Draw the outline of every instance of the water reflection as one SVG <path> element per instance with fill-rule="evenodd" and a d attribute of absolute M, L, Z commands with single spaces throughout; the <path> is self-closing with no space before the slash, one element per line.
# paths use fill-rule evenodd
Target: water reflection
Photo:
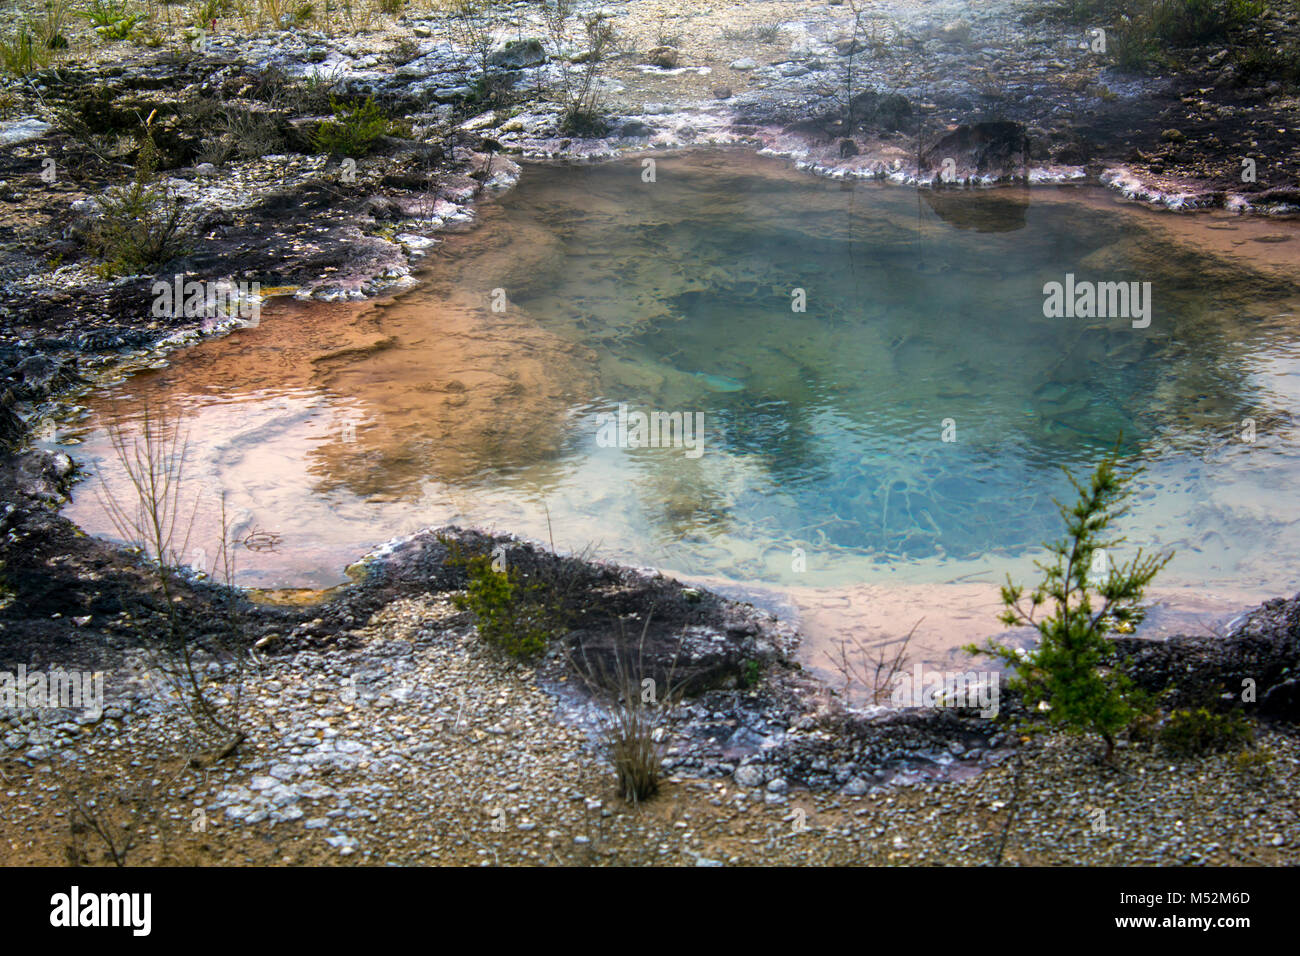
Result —
<path fill-rule="evenodd" d="M 194 480 L 228 490 L 242 519 L 283 535 L 279 552 L 245 555 L 244 580 L 264 585 L 332 582 L 348 559 L 394 534 L 450 520 L 492 524 L 545 539 L 550 525 L 569 546 L 601 541 L 603 556 L 725 578 L 807 586 L 892 576 L 952 576 L 968 566 L 1008 568 L 1058 528 L 1052 497 L 1067 489 L 1058 466 L 1084 467 L 1123 434 L 1124 451 L 1150 464 L 1130 535 L 1139 544 L 1183 548 L 1171 574 L 1194 580 L 1279 577 L 1269 555 L 1300 546 L 1300 527 L 1277 516 L 1299 514 L 1291 418 L 1297 365 L 1294 291 L 1283 278 L 1204 254 L 1108 207 L 1053 199 L 1030 204 L 1028 191 L 914 193 L 888 187 L 817 182 L 758 158 L 726 152 L 659 160 L 657 182 L 642 183 L 639 164 L 530 168 L 517 191 L 481 211 L 479 228 L 441 244 L 419 288 L 375 306 L 289 306 L 267 311 L 260 327 L 190 349 L 174 367 L 139 376 L 95 403 L 78 450 L 116 481 L 102 425 L 137 413 L 140 400 L 170 407 L 190 420 Z M 1069 273 L 1104 281 L 1153 281 L 1156 320 L 1144 331 L 1121 319 L 1045 319 L 1042 286 Z M 695 461 L 672 449 L 603 449 L 596 441 L 596 416 L 618 406 L 705 414 L 707 453 Z M 90 531 L 110 530 L 84 491 L 69 510 Z M 1264 424 L 1253 447 L 1232 438 L 1245 417 Z M 806 555 L 806 572 L 790 560 L 796 547 Z"/>
<path fill-rule="evenodd" d="M 996 233 L 1016 231 L 1027 227 L 1030 202 L 1030 190 L 1028 184 L 1018 184 L 973 195 L 965 190 L 945 189 L 921 190 L 917 193 L 939 217 L 956 228 L 984 233 Z"/>

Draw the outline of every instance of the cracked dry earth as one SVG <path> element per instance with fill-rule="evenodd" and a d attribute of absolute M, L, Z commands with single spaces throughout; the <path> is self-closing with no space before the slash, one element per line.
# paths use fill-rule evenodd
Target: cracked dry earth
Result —
<path fill-rule="evenodd" d="M 997 859 L 1013 864 L 1294 864 L 1300 860 L 1300 748 L 1293 737 L 1265 731 L 1259 743 L 1272 757 L 1269 769 L 1246 773 L 1228 755 L 1176 762 L 1134 749 L 1125 753 L 1118 769 L 1103 768 L 1079 741 L 1052 737 L 1025 748 L 1019 788 L 1014 757 L 964 781 L 905 783 L 854 794 L 805 791 L 780 780 L 672 777 L 659 796 L 638 808 L 616 798 L 611 774 L 581 725 L 556 720 L 556 698 L 539 687 L 532 671 L 483 655 L 472 628 L 449 626 L 456 612 L 445 597 L 394 601 L 357 632 L 353 648 L 266 658 L 245 677 L 250 740 L 232 756 L 203 771 L 186 766 L 178 713 L 141 668 L 97 723 L 84 718 L 22 732 L 51 759 L 6 760 L 0 788 L 0 860 L 8 864 L 65 863 L 70 840 L 66 792 L 95 793 L 124 820 L 112 794 L 128 794 L 148 805 L 129 864 L 661 865 L 888 864 L 981 865 Z M 84 836 L 79 845 L 84 862 L 101 862 L 102 848 Z M 139 757 L 174 743 L 175 760 L 154 762 Z M 43 747 L 38 741 L 55 738 L 76 746 Z"/>

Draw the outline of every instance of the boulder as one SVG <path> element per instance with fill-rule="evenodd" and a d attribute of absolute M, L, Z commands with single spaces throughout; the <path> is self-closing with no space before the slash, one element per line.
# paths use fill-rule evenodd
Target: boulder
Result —
<path fill-rule="evenodd" d="M 499 69 L 518 70 L 540 65 L 546 62 L 547 57 L 540 40 L 533 38 L 518 40 L 510 40 L 489 55 L 489 64 Z"/>
<path fill-rule="evenodd" d="M 964 179 L 972 175 L 1012 178 L 1023 175 L 1029 150 L 1028 136 L 1024 125 L 1011 121 L 991 121 L 960 125 L 946 134 L 922 154 L 921 169 L 925 171 L 939 169 L 948 158 L 956 163 L 957 176 Z"/>
<path fill-rule="evenodd" d="M 665 69 L 677 68 L 679 61 L 679 54 L 676 48 L 669 46 L 661 46 L 651 49 L 647 54 L 647 63 Z"/>

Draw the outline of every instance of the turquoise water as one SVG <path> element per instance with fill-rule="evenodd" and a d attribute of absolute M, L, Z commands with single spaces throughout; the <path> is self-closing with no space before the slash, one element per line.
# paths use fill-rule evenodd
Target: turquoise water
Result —
<path fill-rule="evenodd" d="M 169 371 L 133 378 L 78 431 L 79 451 L 113 476 L 103 429 L 109 418 L 133 421 L 128 396 L 169 403 L 192 425 L 196 477 L 235 496 L 257 525 L 283 535 L 279 554 L 246 556 L 249 583 L 322 583 L 371 545 L 415 527 L 452 520 L 497 526 L 573 548 L 595 543 L 599 555 L 704 576 L 773 584 L 838 585 L 887 577 L 946 581 L 973 569 L 1021 569 L 1061 526 L 1052 498 L 1070 493 L 1062 468 L 1083 472 L 1108 448 L 1146 466 L 1124 547 L 1176 547 L 1170 580 L 1279 588 L 1291 585 L 1283 556 L 1300 553 L 1294 408 L 1300 400 L 1300 298 L 1283 270 L 1252 265 L 1247 238 L 1210 253 L 1091 192 L 1006 190 L 934 194 L 872 184 L 845 185 L 806 178 L 777 163 L 734 152 L 659 158 L 655 183 L 642 182 L 640 163 L 528 168 L 518 188 L 481 211 L 479 228 L 439 246 L 416 289 L 344 320 L 299 311 L 194 350 Z M 1151 282 L 1152 323 L 1139 330 L 1129 318 L 1046 318 L 1045 282 Z M 699 457 L 682 447 L 607 447 L 599 423 L 619 408 L 704 416 Z M 83 494 L 75 518 L 94 529 L 94 508 Z M 342 418 L 356 422 L 354 442 L 339 438 Z"/>

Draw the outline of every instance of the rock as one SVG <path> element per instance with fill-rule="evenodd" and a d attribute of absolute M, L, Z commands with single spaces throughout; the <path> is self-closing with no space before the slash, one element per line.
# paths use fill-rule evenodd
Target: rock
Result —
<path fill-rule="evenodd" d="M 789 789 L 787 781 L 782 778 L 777 778 L 770 781 L 767 785 L 767 792 L 775 794 L 785 794 Z"/>
<path fill-rule="evenodd" d="M 1276 693 L 1269 706 L 1283 710 L 1291 689 L 1277 689 L 1291 680 L 1295 663 L 1300 654 L 1300 594 L 1288 599 L 1272 599 L 1254 610 L 1224 638 L 1175 635 L 1160 643 L 1138 638 L 1116 638 L 1116 654 L 1126 662 L 1130 674 L 1138 686 L 1154 692 L 1172 690 L 1171 706 L 1197 706 L 1199 701 L 1215 698 L 1229 690 L 1239 701 L 1245 687 L 1267 688 L 1260 697 Z"/>
<path fill-rule="evenodd" d="M 668 46 L 662 46 L 651 49 L 647 54 L 647 63 L 661 68 L 670 69 L 678 67 L 679 57 L 678 51 L 674 47 Z"/>
<path fill-rule="evenodd" d="M 273 822 L 287 822 L 304 817 L 304 811 L 299 807 L 295 805 L 291 805 L 270 811 L 270 817 Z"/>
<path fill-rule="evenodd" d="M 870 785 L 860 777 L 854 777 L 847 782 L 842 789 L 841 793 L 851 796 L 858 796 L 864 794 L 870 789 Z"/>
<path fill-rule="evenodd" d="M 970 39 L 971 27 L 969 23 L 961 18 L 946 24 L 938 31 L 937 35 L 946 42 L 955 43 L 965 43 Z"/>
<path fill-rule="evenodd" d="M 1024 126 L 1016 122 L 1000 120 L 959 126 L 941 138 L 923 154 L 922 167 L 927 170 L 940 169 L 946 159 L 955 160 L 958 178 L 966 178 L 966 171 L 973 171 L 976 175 L 1005 178 L 1023 175 L 1029 150 L 1028 137 Z"/>
<path fill-rule="evenodd" d="M 547 57 L 540 40 L 533 38 L 518 40 L 510 40 L 489 55 L 489 64 L 500 69 L 517 70 L 540 65 L 546 62 Z"/>
<path fill-rule="evenodd" d="M 711 93 L 715 98 L 721 100 L 730 99 L 734 95 L 732 89 L 728 86 L 720 85 L 712 88 Z"/>
<path fill-rule="evenodd" d="M 44 355 L 38 354 L 26 357 L 14 368 L 14 372 L 22 377 L 24 386 L 29 389 L 42 390 L 53 389 L 61 385 L 70 383 L 76 380 L 75 369 L 71 369 L 64 361 Z"/>
<path fill-rule="evenodd" d="M 24 142 L 37 139 L 53 128 L 50 124 L 34 118 L 26 118 L 10 122 L 0 124 L 0 145 L 11 146 Z"/>
<path fill-rule="evenodd" d="M 618 135 L 629 138 L 647 138 L 655 134 L 654 128 L 638 120 L 628 120 L 622 124 L 618 131 Z"/>
<path fill-rule="evenodd" d="M 757 765 L 750 764 L 738 767 L 733 774 L 733 779 L 738 786 L 749 788 L 761 786 L 765 776 L 763 770 Z"/>
<path fill-rule="evenodd" d="M 1260 699 L 1260 711 L 1268 716 L 1293 721 L 1300 721 L 1300 683 L 1294 677 L 1269 688 Z"/>
<path fill-rule="evenodd" d="M 749 71 L 757 69 L 759 65 L 753 58 L 743 58 L 732 62 L 729 68 L 739 71 Z"/>
<path fill-rule="evenodd" d="M 1184 143 L 1187 137 L 1179 130 L 1170 128 L 1163 131 L 1161 137 L 1163 141 L 1171 143 Z"/>

